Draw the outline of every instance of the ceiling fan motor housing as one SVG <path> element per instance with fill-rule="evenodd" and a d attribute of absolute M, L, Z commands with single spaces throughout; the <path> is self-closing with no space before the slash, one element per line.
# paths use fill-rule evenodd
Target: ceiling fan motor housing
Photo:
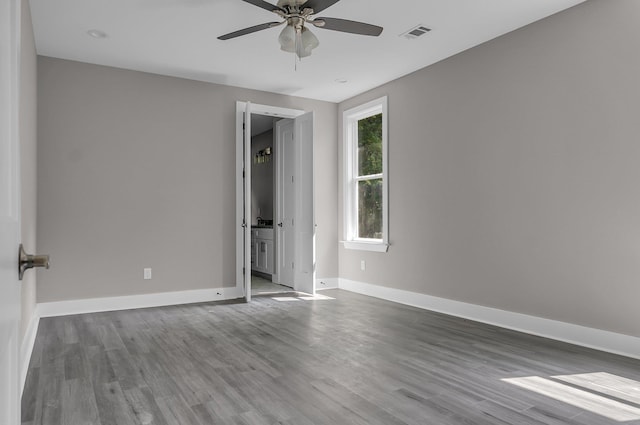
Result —
<path fill-rule="evenodd" d="M 305 3 L 307 1 L 305 0 L 279 0 L 277 4 L 280 8 L 284 8 L 288 6 L 299 6 Z"/>

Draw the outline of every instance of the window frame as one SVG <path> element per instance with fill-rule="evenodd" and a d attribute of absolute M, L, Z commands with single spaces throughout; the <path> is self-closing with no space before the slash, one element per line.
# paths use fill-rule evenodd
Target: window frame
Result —
<path fill-rule="evenodd" d="M 387 252 L 389 246 L 388 231 L 388 182 L 389 178 L 388 171 L 388 100 L 387 95 L 347 110 L 343 111 L 344 178 L 343 182 L 344 238 L 343 243 L 345 248 L 359 250 L 381 252 Z M 358 182 L 382 178 L 382 239 L 361 238 L 357 237 L 358 227 Z M 382 173 L 364 176 L 358 176 L 358 121 L 382 113 Z"/>

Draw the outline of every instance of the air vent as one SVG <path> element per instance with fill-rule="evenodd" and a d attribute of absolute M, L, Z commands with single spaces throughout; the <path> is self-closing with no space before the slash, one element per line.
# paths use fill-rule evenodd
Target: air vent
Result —
<path fill-rule="evenodd" d="M 418 38 L 431 31 L 431 29 L 423 25 L 419 25 L 417 26 L 412 28 L 399 36 L 406 38 L 407 39 L 414 39 Z"/>

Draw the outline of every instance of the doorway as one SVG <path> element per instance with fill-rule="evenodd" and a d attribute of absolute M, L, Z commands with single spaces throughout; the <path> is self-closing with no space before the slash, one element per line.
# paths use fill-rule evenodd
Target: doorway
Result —
<path fill-rule="evenodd" d="M 236 115 L 236 285 L 244 294 L 246 300 L 250 302 L 252 294 L 252 276 L 258 276 L 274 284 L 283 284 L 298 292 L 315 294 L 315 233 L 313 167 L 313 113 L 246 102 L 237 102 Z M 272 164 L 274 196 L 269 212 L 269 207 L 254 189 L 253 174 L 261 174 L 263 178 L 268 167 L 262 167 L 268 163 Z M 274 124 L 270 150 L 264 140 L 252 147 L 252 135 L 259 136 L 252 129 L 252 125 L 269 119 Z M 265 273 L 270 265 L 273 260 L 273 273 Z"/>
<path fill-rule="evenodd" d="M 280 247 L 289 246 L 285 238 L 280 231 L 280 243 L 276 243 L 276 235 L 282 227 L 282 219 L 273 220 L 277 217 L 281 217 L 280 211 L 277 206 L 276 193 L 279 193 L 280 186 L 276 187 L 276 183 L 280 180 L 277 173 L 279 168 L 288 168 L 291 160 L 277 161 L 281 147 L 276 147 L 276 126 L 280 127 L 284 122 L 292 127 L 292 119 L 282 118 L 252 113 L 251 118 L 251 217 L 250 221 L 251 229 L 251 296 L 271 295 L 293 291 L 293 279 L 288 276 L 288 269 L 282 270 L 279 266 L 283 262 L 276 260 L 284 258 L 280 252 Z"/>

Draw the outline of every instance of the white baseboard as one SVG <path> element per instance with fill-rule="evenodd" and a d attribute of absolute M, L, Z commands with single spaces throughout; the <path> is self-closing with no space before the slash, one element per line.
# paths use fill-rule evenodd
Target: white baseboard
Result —
<path fill-rule="evenodd" d="M 20 381 L 20 394 L 22 394 L 26 380 L 27 373 L 34 345 L 40 318 L 37 314 L 37 307 L 33 314 L 21 344 L 20 351 L 20 367 L 19 369 L 20 373 L 19 377 Z"/>
<path fill-rule="evenodd" d="M 563 322 L 487 307 L 386 287 L 340 278 L 338 288 L 350 291 L 428 310 L 442 313 L 548 338 L 625 356 L 640 359 L 640 338 Z"/>
<path fill-rule="evenodd" d="M 47 317 L 110 311 L 184 304 L 235 299 L 243 297 L 242 290 L 236 287 L 223 287 L 225 288 L 206 289 L 170 292 L 125 296 L 85 299 L 40 303 L 36 306 L 39 317 Z"/>
<path fill-rule="evenodd" d="M 318 291 L 328 289 L 338 289 L 339 287 L 339 279 L 337 278 L 316 278 L 316 290 Z"/>

